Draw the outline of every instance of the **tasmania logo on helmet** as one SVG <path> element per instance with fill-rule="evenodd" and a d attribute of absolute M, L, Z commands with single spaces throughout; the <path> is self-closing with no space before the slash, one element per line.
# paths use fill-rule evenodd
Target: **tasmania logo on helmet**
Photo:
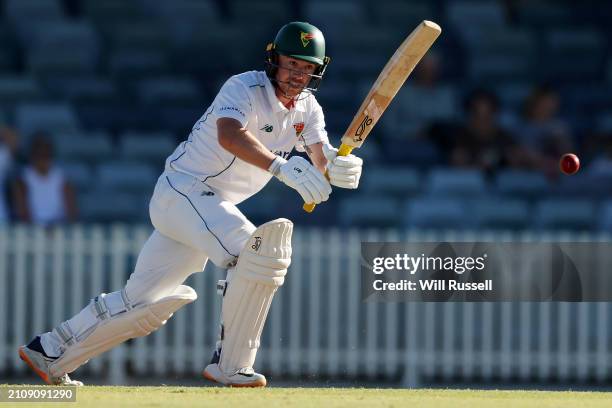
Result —
<path fill-rule="evenodd" d="M 303 47 L 306 48 L 310 42 L 310 41 L 314 39 L 314 34 L 303 32 L 300 33 L 300 34 Z"/>

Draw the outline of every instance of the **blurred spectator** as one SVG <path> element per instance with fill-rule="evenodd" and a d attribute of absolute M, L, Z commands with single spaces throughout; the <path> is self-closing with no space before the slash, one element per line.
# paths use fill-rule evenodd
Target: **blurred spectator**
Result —
<path fill-rule="evenodd" d="M 486 172 L 493 172 L 506 166 L 518 167 L 524 165 L 521 149 L 512 136 L 499 125 L 497 116 L 498 110 L 498 100 L 495 94 L 482 88 L 469 94 L 465 102 L 466 122 L 455 131 L 453 139 L 450 143 L 451 149 L 449 156 L 452 165 L 463 167 L 472 167 L 480 169 Z"/>
<path fill-rule="evenodd" d="M 46 226 L 67 221 L 75 221 L 77 217 L 77 211 L 74 190 L 64 176 L 63 171 L 53 164 L 53 146 L 45 134 L 37 133 L 33 138 L 30 150 L 29 164 L 23 170 L 20 176 L 15 182 L 14 197 L 15 212 L 18 220 L 22 222 L 27 222 Z"/>
<path fill-rule="evenodd" d="M 416 68 L 413 76 L 399 92 L 398 96 L 394 100 L 385 116 L 386 133 L 392 136 L 411 136 L 420 135 L 429 124 L 434 121 L 445 121 L 453 119 L 456 115 L 456 95 L 454 87 L 440 83 L 441 60 L 438 54 L 431 52 L 426 54 Z"/>
<path fill-rule="evenodd" d="M 515 127 L 514 131 L 520 143 L 537 156 L 537 166 L 550 176 L 558 176 L 558 161 L 562 154 L 572 151 L 573 145 L 569 125 L 559 117 L 560 98 L 557 92 L 551 87 L 544 85 L 535 88 L 525 101 L 522 118 Z"/>
<path fill-rule="evenodd" d="M 12 166 L 14 156 L 17 146 L 17 135 L 15 131 L 8 128 L 4 127 L 0 129 L 0 225 L 9 221 L 10 216 L 7 203 L 7 190 L 6 181 Z"/>

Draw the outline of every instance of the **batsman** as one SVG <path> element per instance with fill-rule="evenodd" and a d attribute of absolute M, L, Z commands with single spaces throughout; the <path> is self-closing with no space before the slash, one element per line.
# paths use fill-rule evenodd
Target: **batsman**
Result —
<path fill-rule="evenodd" d="M 79 313 L 19 348 L 19 355 L 46 383 L 58 385 L 83 385 L 68 375 L 89 360 L 129 339 L 147 335 L 161 327 L 179 309 L 197 298 L 195 291 L 183 283 L 188 276 L 203 269 L 207 261 L 228 270 L 226 279 L 218 284 L 223 295 L 220 336 L 210 364 L 202 371 L 205 378 L 225 385 L 241 387 L 263 387 L 267 379 L 253 369 L 263 327 L 275 292 L 283 285 L 291 259 L 292 222 L 286 219 L 276 219 L 255 227 L 235 206 L 260 191 L 273 176 L 298 192 L 305 202 L 317 204 L 327 200 L 334 186 L 352 189 L 357 188 L 362 170 L 362 160 L 352 155 L 340 156 L 329 143 L 322 109 L 314 95 L 320 84 L 330 60 L 326 55 L 324 37 L 319 29 L 305 22 L 291 22 L 280 29 L 273 42 L 268 45 L 265 71 L 251 71 L 230 77 L 187 137 L 166 160 L 164 171 L 158 179 L 150 202 L 149 211 L 154 230 L 139 254 L 135 268 L 123 289 L 97 295 Z M 311 162 L 299 156 L 290 156 L 294 148 L 307 151 Z"/>

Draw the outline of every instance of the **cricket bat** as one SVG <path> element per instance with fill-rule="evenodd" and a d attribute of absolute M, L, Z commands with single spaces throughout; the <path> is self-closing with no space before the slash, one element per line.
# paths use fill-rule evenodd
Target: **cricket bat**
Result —
<path fill-rule="evenodd" d="M 441 33 L 441 29 L 439 25 L 433 22 L 425 20 L 419 24 L 398 48 L 382 70 L 360 107 L 342 138 L 338 152 L 338 156 L 348 156 L 353 149 L 360 147 L 410 74 Z M 306 212 L 312 212 L 315 207 L 315 203 L 305 203 L 303 207 Z"/>

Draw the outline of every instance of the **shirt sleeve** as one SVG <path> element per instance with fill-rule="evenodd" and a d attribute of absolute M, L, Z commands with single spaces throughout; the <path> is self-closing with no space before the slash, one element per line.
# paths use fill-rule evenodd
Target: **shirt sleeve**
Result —
<path fill-rule="evenodd" d="M 252 112 L 252 103 L 245 86 L 237 79 L 232 77 L 223 85 L 214 101 L 214 112 L 218 118 L 226 117 L 234 119 L 240 122 L 243 127 L 246 127 Z"/>
<path fill-rule="evenodd" d="M 295 148 L 299 151 L 304 151 L 304 144 L 309 145 L 321 142 L 329 144 L 327 132 L 325 129 L 325 123 L 323 111 L 319 103 L 314 99 L 309 113 L 308 118 L 305 122 L 305 126 L 302 134 L 303 138 L 302 142 L 301 137 Z"/>

